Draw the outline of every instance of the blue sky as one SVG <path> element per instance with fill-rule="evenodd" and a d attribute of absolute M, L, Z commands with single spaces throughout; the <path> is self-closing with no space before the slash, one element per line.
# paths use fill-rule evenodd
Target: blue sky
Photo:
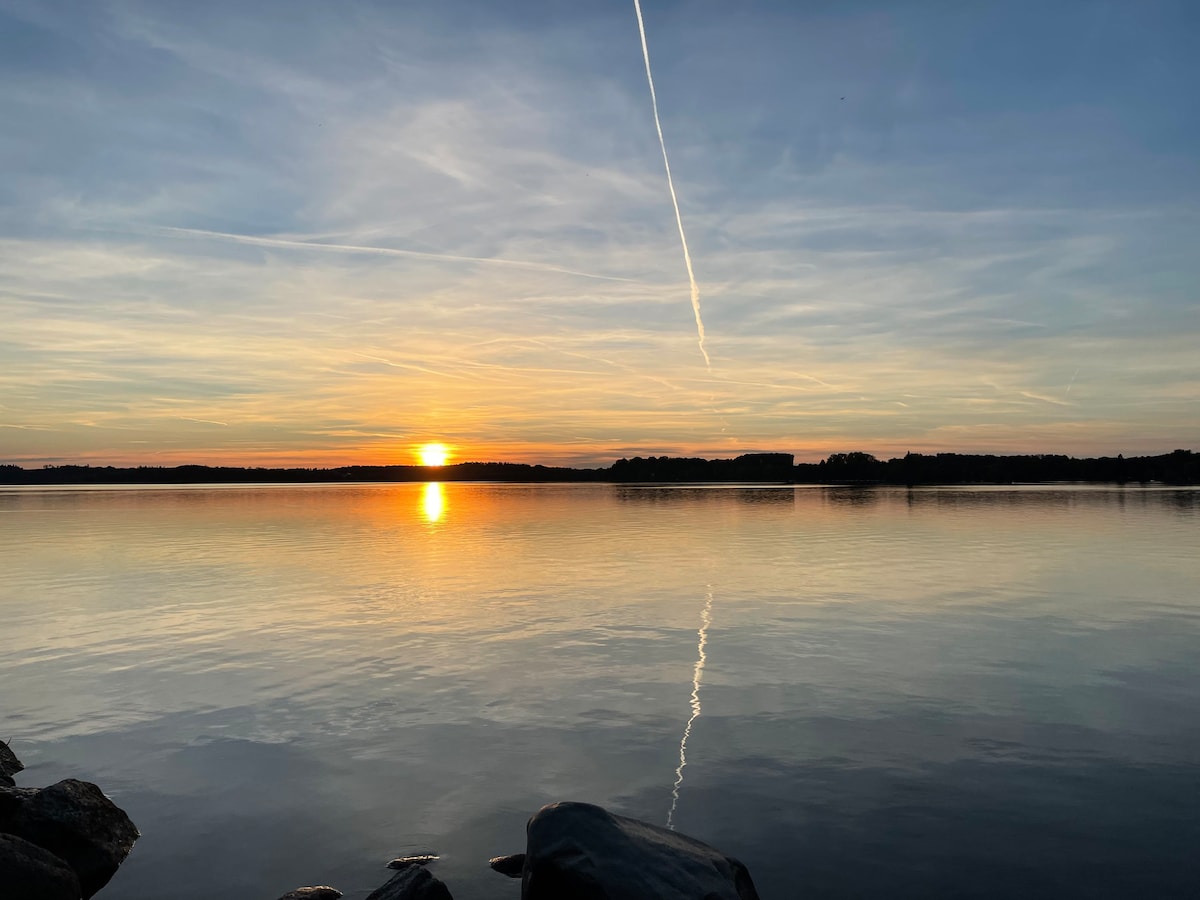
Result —
<path fill-rule="evenodd" d="M 422 442 L 449 442 L 459 458 L 605 464 L 618 456 L 780 450 L 815 460 L 836 449 L 1141 454 L 1200 447 L 1200 115 L 1199 8 L 1187 3 L 644 2 L 643 11 L 665 139 L 700 292 L 711 372 L 699 352 L 684 263 L 653 122 L 633 2 L 213 3 L 0 1 L 0 367 L 0 461 L 123 463 L 405 462 Z"/>

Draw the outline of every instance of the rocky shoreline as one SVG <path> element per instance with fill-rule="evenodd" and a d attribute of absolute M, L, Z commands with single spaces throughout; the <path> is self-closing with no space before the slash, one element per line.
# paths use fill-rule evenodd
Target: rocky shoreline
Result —
<path fill-rule="evenodd" d="M 0 740 L 0 895 L 26 900 L 87 900 L 106 885 L 130 852 L 140 833 L 128 816 L 93 783 L 68 778 L 44 788 L 16 788 L 14 776 L 25 768 L 6 743 Z"/>
<path fill-rule="evenodd" d="M 521 900 L 759 900 L 748 870 L 742 863 L 695 839 L 655 825 L 610 813 L 597 805 L 561 801 L 541 808 L 527 823 L 525 852 L 492 859 L 488 864 L 499 874 L 521 879 Z M 140 835 L 132 820 L 93 783 L 68 778 L 44 788 L 18 788 L 13 777 L 25 768 L 6 743 L 0 740 L 0 896 L 17 900 L 87 900 L 108 884 Z M 449 890 L 427 867 L 438 859 L 433 855 L 398 857 L 387 865 L 396 873 L 365 900 L 453 900 Z M 295 888 L 277 900 L 335 900 L 343 895 L 335 888 L 326 885 Z"/>

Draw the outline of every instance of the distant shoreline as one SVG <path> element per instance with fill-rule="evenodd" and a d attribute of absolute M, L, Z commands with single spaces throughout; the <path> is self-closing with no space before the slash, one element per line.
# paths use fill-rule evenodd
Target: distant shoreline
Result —
<path fill-rule="evenodd" d="M 1158 483 L 1174 485 L 1200 485 L 1200 453 L 1184 449 L 1156 456 L 1083 458 L 1046 454 L 1003 456 L 948 453 L 907 455 L 884 461 L 862 452 L 834 454 L 821 462 L 796 464 L 791 453 L 760 453 L 713 460 L 662 456 L 616 460 L 610 467 L 590 469 L 497 462 L 465 462 L 436 467 L 415 465 L 349 466 L 330 468 L 279 468 L 184 465 L 175 467 L 63 465 L 29 469 L 14 465 L 0 465 L 0 485 L 83 485 L 420 482 L 571 483 L 709 483 L 867 485 L 919 485 L 1079 483 Z"/>

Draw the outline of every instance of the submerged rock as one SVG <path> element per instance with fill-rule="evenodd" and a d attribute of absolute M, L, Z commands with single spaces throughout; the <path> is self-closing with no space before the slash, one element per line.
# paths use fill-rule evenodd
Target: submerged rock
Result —
<path fill-rule="evenodd" d="M 387 882 L 368 896 L 365 900 L 454 900 L 443 882 L 438 879 L 427 869 L 420 865 L 412 864 L 402 869 Z"/>
<path fill-rule="evenodd" d="M 4 897 L 23 898 L 30 900 L 77 900 L 81 895 L 80 883 L 75 871 L 63 860 L 45 849 L 14 835 L 0 833 L 0 890 Z"/>
<path fill-rule="evenodd" d="M 23 765 L 10 748 L 9 744 L 0 739 L 0 786 L 15 786 L 13 776 L 24 769 Z"/>
<path fill-rule="evenodd" d="M 639 820 L 613 815 L 597 805 L 564 801 L 544 807 L 530 819 L 527 828 L 527 850 L 522 871 L 522 900 L 719 900 L 759 900 L 748 870 L 742 863 L 697 840 Z"/>
<path fill-rule="evenodd" d="M 0 787 L 0 832 L 12 834 L 49 851 L 69 864 L 78 877 L 81 897 L 88 899 L 107 883 L 131 850 L 140 833 L 127 815 L 94 784 L 74 779 L 66 779 L 43 789 Z"/>
<path fill-rule="evenodd" d="M 328 886 L 310 886 L 298 888 L 283 895 L 277 900 L 337 900 L 343 896 L 342 892 Z"/>

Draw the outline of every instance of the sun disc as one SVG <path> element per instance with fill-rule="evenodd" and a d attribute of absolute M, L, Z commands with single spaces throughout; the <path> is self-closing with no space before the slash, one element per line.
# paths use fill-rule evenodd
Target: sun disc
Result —
<path fill-rule="evenodd" d="M 438 443 L 432 443 L 423 445 L 419 448 L 418 453 L 422 466 L 439 467 L 445 465 L 449 454 L 448 449 L 445 445 Z"/>

